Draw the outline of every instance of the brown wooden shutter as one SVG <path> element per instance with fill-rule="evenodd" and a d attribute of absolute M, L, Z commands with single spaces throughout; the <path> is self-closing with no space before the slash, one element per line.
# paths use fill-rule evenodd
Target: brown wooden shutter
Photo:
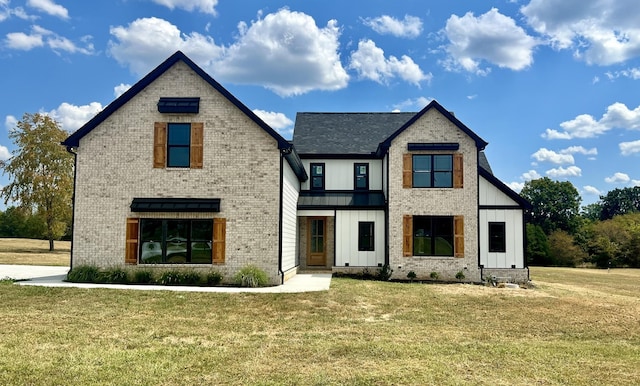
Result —
<path fill-rule="evenodd" d="M 464 258 L 464 223 L 463 216 L 454 216 L 454 256 L 457 258 Z"/>
<path fill-rule="evenodd" d="M 203 168 L 203 123 L 195 122 L 191 124 L 190 163 L 191 168 Z"/>
<path fill-rule="evenodd" d="M 214 218 L 213 223 L 213 263 L 224 263 L 225 259 L 226 229 L 226 218 Z"/>
<path fill-rule="evenodd" d="M 455 153 L 453 156 L 453 188 L 463 188 L 463 155 L 460 153 Z"/>
<path fill-rule="evenodd" d="M 403 256 L 413 256 L 413 216 L 409 215 L 403 215 Z"/>
<path fill-rule="evenodd" d="M 154 127 L 154 139 L 153 162 L 153 168 L 166 168 L 166 157 L 167 151 L 166 147 L 167 139 L 167 122 L 155 122 Z"/>
<path fill-rule="evenodd" d="M 403 156 L 403 176 L 402 174 L 403 182 L 403 188 L 412 188 L 413 165 L 412 164 L 412 154 L 406 152 Z"/>
<path fill-rule="evenodd" d="M 136 265 L 138 260 L 138 250 L 139 222 L 139 218 L 127 218 L 126 225 L 126 239 L 125 260 L 125 264 L 132 265 Z"/>

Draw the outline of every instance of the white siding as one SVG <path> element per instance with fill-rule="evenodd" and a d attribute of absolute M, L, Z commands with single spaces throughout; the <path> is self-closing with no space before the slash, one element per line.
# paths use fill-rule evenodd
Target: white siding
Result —
<path fill-rule="evenodd" d="M 479 203 L 482 207 L 482 205 L 518 205 L 518 204 L 486 179 L 480 176 L 479 179 Z"/>
<path fill-rule="evenodd" d="M 297 204 L 299 192 L 299 182 L 287 161 L 283 161 L 283 187 L 282 226 L 282 270 L 285 271 L 296 266 L 297 226 Z"/>
<path fill-rule="evenodd" d="M 480 264 L 483 264 L 485 268 L 511 268 L 514 264 L 516 268 L 524 268 L 523 233 L 523 211 L 518 209 L 509 210 L 507 209 L 480 209 Z M 489 222 L 505 222 L 506 253 L 489 253 L 489 243 L 488 226 Z"/>
<path fill-rule="evenodd" d="M 381 166 L 382 168 L 382 182 L 383 186 L 382 186 L 385 199 L 387 196 L 388 198 L 388 166 L 387 168 L 388 162 L 388 155 L 385 155 Z"/>
<path fill-rule="evenodd" d="M 368 159 L 304 159 L 303 163 L 306 170 L 310 171 L 310 163 L 325 163 L 325 190 L 354 190 L 354 163 L 369 163 L 369 190 L 382 190 L 382 160 Z M 309 190 L 310 179 L 302 184 L 302 190 Z"/>
<path fill-rule="evenodd" d="M 347 262 L 350 267 L 376 267 L 380 264 L 384 264 L 385 248 L 384 238 L 385 234 L 384 229 L 385 225 L 384 218 L 384 211 L 362 211 L 353 210 L 349 211 L 336 211 L 335 245 L 336 267 L 344 267 Z M 358 251 L 358 223 L 361 221 L 370 221 L 374 222 L 374 236 L 375 250 L 366 252 Z"/>

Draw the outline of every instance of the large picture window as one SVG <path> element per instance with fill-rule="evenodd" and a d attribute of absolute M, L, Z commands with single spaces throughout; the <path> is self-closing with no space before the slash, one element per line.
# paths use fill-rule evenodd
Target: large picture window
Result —
<path fill-rule="evenodd" d="M 453 159 L 452 155 L 413 155 L 413 187 L 418 188 L 448 188 L 453 187 Z"/>
<path fill-rule="evenodd" d="M 157 219 L 140 219 L 140 264 L 212 264 L 213 237 L 213 220 Z"/>
<path fill-rule="evenodd" d="M 359 222 L 358 227 L 358 251 L 375 251 L 374 236 L 374 222 Z"/>
<path fill-rule="evenodd" d="M 504 222 L 489 222 L 489 252 L 493 252 L 500 253 L 506 252 L 506 231 Z"/>
<path fill-rule="evenodd" d="M 454 230 L 453 217 L 435 216 L 413 216 L 413 256 L 454 256 Z"/>

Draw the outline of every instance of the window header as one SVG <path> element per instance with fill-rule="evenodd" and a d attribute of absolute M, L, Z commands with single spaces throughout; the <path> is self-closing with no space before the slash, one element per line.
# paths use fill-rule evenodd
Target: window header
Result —
<path fill-rule="evenodd" d="M 407 147 L 409 151 L 428 150 L 428 151 L 433 150 L 444 150 L 455 151 L 459 149 L 459 143 L 408 143 Z"/>
<path fill-rule="evenodd" d="M 132 212 L 220 212 L 220 199 L 218 198 L 209 199 L 195 198 L 134 198 L 130 207 Z"/>
<path fill-rule="evenodd" d="M 160 113 L 199 113 L 199 105 L 200 97 L 183 98 L 185 97 L 162 97 L 158 102 L 157 106 Z"/>

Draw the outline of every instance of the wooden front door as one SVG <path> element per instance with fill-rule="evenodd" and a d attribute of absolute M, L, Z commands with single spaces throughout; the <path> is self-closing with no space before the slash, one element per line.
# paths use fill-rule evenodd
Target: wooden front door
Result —
<path fill-rule="evenodd" d="M 323 217 L 314 217 L 308 219 L 307 246 L 307 266 L 326 266 L 326 219 Z"/>

